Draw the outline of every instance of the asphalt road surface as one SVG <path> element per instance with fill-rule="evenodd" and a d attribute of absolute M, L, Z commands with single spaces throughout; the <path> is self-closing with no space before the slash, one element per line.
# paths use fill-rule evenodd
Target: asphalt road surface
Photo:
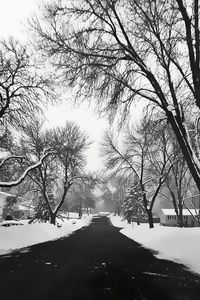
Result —
<path fill-rule="evenodd" d="M 90 225 L 81 229 L 69 236 L 58 240 L 37 245 L 15 252 L 10 255 L 0 256 L 0 300 L 18 299 L 35 300 L 49 300 L 53 299 L 57 300 L 102 300 L 106 299 L 121 300 L 137 299 L 168 300 L 187 300 L 200 299 L 200 277 L 187 271 L 182 265 L 165 260 L 156 259 L 151 252 L 143 248 L 137 243 L 120 234 L 119 228 L 114 227 L 106 217 L 94 218 Z"/>

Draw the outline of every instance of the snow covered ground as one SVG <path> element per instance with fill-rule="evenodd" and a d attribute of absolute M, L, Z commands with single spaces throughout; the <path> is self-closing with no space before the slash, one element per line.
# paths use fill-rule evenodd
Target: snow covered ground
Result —
<path fill-rule="evenodd" d="M 121 217 L 117 216 L 110 215 L 111 222 L 115 226 L 123 228 L 120 232 L 125 235 L 129 238 L 134 240 L 146 247 L 155 250 L 159 252 L 156 256 L 158 258 L 169 259 L 185 265 L 192 271 L 200 274 L 200 227 L 190 228 L 167 227 L 156 224 L 154 229 L 149 229 L 148 224 L 141 224 L 139 227 L 135 222 L 133 225 L 129 224 L 125 221 L 121 221 Z"/>
<path fill-rule="evenodd" d="M 22 221 L 24 224 L 24 226 L 14 226 L 6 227 L 0 226 L 0 255 L 9 253 L 17 249 L 52 240 L 60 238 L 64 236 L 67 236 L 76 230 L 80 229 L 81 227 L 89 225 L 93 215 L 83 215 L 82 219 L 64 219 L 64 221 L 59 220 L 59 224 L 63 226 L 58 227 L 48 223 L 42 223 L 28 224 L 27 220 Z M 78 215 L 73 215 L 74 218 L 78 217 Z"/>

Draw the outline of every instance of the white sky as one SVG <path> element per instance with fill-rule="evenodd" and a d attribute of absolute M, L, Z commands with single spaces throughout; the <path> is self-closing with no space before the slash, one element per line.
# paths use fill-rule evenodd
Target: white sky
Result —
<path fill-rule="evenodd" d="M 0 0 L 0 36 L 2 38 L 6 37 L 10 35 L 13 35 L 18 38 L 22 38 L 24 29 L 22 25 L 22 24 L 25 20 L 41 1 L 39 0 L 9 0 L 3 1 L 5 0 Z"/>

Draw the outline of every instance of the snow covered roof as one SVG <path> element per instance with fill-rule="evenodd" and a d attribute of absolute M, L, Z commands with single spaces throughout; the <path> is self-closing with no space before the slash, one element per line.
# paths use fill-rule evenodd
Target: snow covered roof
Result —
<path fill-rule="evenodd" d="M 199 213 L 199 209 L 193 209 L 187 210 L 189 209 L 183 209 L 183 216 L 190 216 L 191 214 L 196 215 L 200 214 Z M 164 214 L 167 215 L 171 215 L 169 216 L 176 215 L 175 209 L 161 209 Z"/>
<path fill-rule="evenodd" d="M 1 208 L 3 204 L 4 205 L 7 200 L 6 199 L 10 197 L 16 198 L 18 202 L 19 199 L 21 199 L 21 197 L 19 197 L 16 195 L 8 193 L 1 191 L 0 192 L 0 204 Z"/>
<path fill-rule="evenodd" d="M 28 200 L 24 200 L 19 203 L 20 204 L 27 207 L 33 207 L 32 202 L 33 202 L 31 198 L 31 201 L 30 199 Z"/>
<path fill-rule="evenodd" d="M 21 199 L 23 198 L 14 194 L 11 194 L 6 192 L 0 191 L 0 196 L 6 197 L 16 197 L 17 199 Z M 2 197 L 0 197 L 0 198 L 1 198 Z"/>
<path fill-rule="evenodd" d="M 0 191 L 0 204 L 3 205 L 4 205 L 5 202 L 7 197 L 16 197 L 14 195 Z"/>
<path fill-rule="evenodd" d="M 12 194 L 1 191 L 0 190 L 0 195 L 5 196 L 17 197 L 17 196 Z"/>
<path fill-rule="evenodd" d="M 26 211 L 31 209 L 31 207 L 28 207 L 24 205 L 19 204 L 15 204 L 17 205 L 14 205 L 14 209 L 16 209 Z"/>

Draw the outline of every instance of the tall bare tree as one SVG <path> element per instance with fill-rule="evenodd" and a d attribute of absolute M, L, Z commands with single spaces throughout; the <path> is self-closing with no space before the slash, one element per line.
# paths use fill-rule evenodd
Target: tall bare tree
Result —
<path fill-rule="evenodd" d="M 188 192 L 193 190 L 192 186 L 194 186 L 194 182 L 190 173 L 187 165 L 183 155 L 182 154 L 179 146 L 170 127 L 165 127 L 165 134 L 168 141 L 169 146 L 166 152 L 168 158 L 171 163 L 173 162 L 170 172 L 167 177 L 165 181 L 165 186 L 169 192 L 169 194 L 165 192 L 161 194 L 170 201 L 171 201 L 175 210 L 177 217 L 178 223 L 179 228 L 184 226 L 183 214 L 184 203 L 184 199 L 187 198 Z"/>
<path fill-rule="evenodd" d="M 26 139 L 26 142 L 29 143 L 29 148 L 25 147 L 24 141 L 20 142 L 19 140 L 20 136 L 18 136 L 18 139 L 14 140 L 13 135 L 9 130 L 6 138 L 5 136 L 5 141 L 2 141 L 1 148 L 1 153 L 2 157 L 0 160 L 0 187 L 9 188 L 19 185 L 33 170 L 41 166 L 51 153 L 52 153 L 50 148 L 46 142 L 42 148 L 40 144 L 40 155 L 36 155 L 36 150 L 34 153 L 30 151 L 31 146 L 30 143 L 30 137 L 28 142 Z M 34 124 L 34 122 L 31 124 L 26 124 L 25 129 L 26 127 L 26 132 L 34 132 L 35 135 L 39 133 L 36 129 L 38 124 Z"/>
<path fill-rule="evenodd" d="M 199 59 L 200 55 L 199 26 L 199 0 L 188 1 L 178 0 L 158 0 L 152 1 L 130 0 L 126 1 L 122 0 L 89 0 L 75 1 L 53 1 L 44 7 L 43 20 L 33 19 L 32 26 L 37 33 L 37 41 L 40 48 L 48 55 L 55 66 L 63 76 L 63 80 L 76 88 L 79 96 L 92 99 L 96 98 L 98 105 L 101 109 L 115 111 L 119 108 L 123 109 L 124 118 L 134 100 L 141 103 L 144 99 L 155 108 L 166 116 L 173 129 L 179 144 L 194 180 L 200 191 L 200 164 L 191 144 L 187 128 L 187 121 L 190 117 L 186 112 L 191 105 L 199 116 L 200 102 L 200 70 Z"/>
<path fill-rule="evenodd" d="M 32 56 L 28 48 L 11 38 L 7 41 L 0 41 L 0 117 L 0 121 L 2 125 L 7 123 L 15 125 L 19 123 L 20 124 L 29 117 L 36 111 L 41 111 L 43 106 L 47 103 L 47 96 L 50 102 L 52 99 L 53 93 L 52 82 L 49 76 L 45 77 L 43 72 L 39 68 L 37 63 Z"/>
<path fill-rule="evenodd" d="M 20 141 L 20 148 L 23 155 L 28 162 L 33 160 L 39 160 L 44 150 L 44 149 L 48 148 L 51 153 L 51 155 L 44 160 L 41 165 L 36 168 L 29 173 L 24 183 L 24 189 L 31 194 L 33 198 L 37 199 L 36 212 L 34 218 L 37 218 L 37 216 L 42 216 L 42 211 L 44 207 L 46 214 L 46 219 L 50 216 L 51 206 L 55 206 L 55 201 L 53 201 L 52 196 L 59 177 L 59 165 L 58 160 L 56 157 L 56 152 L 52 138 L 51 130 L 44 130 L 43 121 L 39 119 L 33 118 L 31 123 L 21 126 L 22 131 L 23 131 L 21 140 Z"/>
<path fill-rule="evenodd" d="M 7 129 L 13 126 L 20 126 L 24 121 L 33 116 L 34 113 L 37 113 L 42 110 L 42 106 L 47 102 L 47 96 L 50 102 L 53 98 L 52 82 L 49 77 L 45 77 L 43 72 L 39 69 L 30 52 L 30 49 L 11 38 L 7 41 L 0 41 L 0 132 L 1 152 L 5 152 L 1 156 L 0 171 L 8 167 L 8 164 L 13 164 L 13 171 L 17 170 L 10 180 L 0 182 L 0 187 L 10 187 L 15 186 L 21 183 L 30 171 L 39 166 L 49 154 L 47 151 L 43 152 L 38 161 L 28 161 L 31 163 L 28 165 L 25 157 L 18 154 L 18 152 L 15 152 L 12 143 L 12 136 L 8 137 L 9 130 Z M 21 167 L 18 163 L 26 161 Z M 18 166 L 18 168 L 14 168 L 14 166 Z M 24 169 L 25 164 L 27 168 Z"/>
<path fill-rule="evenodd" d="M 65 127 L 61 128 L 57 128 L 52 131 L 52 135 L 54 147 L 58 161 L 59 167 L 59 175 L 61 179 L 62 189 L 62 193 L 57 205 L 53 210 L 50 206 L 51 223 L 55 223 L 55 219 L 57 214 L 65 200 L 67 194 L 69 190 L 74 183 L 87 177 L 84 172 L 84 167 L 86 162 L 85 151 L 88 147 L 90 143 L 87 134 L 80 129 L 80 127 L 73 122 L 67 121 Z M 44 191 L 44 197 L 47 197 L 47 191 Z"/>
<path fill-rule="evenodd" d="M 108 170 L 111 170 L 116 173 L 120 172 L 126 174 L 126 176 L 132 176 L 139 184 L 142 195 L 144 207 L 148 216 L 149 223 L 149 227 L 153 229 L 153 217 L 152 213 L 154 204 L 161 188 L 170 170 L 172 165 L 166 155 L 166 149 L 167 145 L 165 144 L 164 148 L 160 147 L 160 142 L 155 145 L 152 142 L 152 132 L 149 122 L 143 121 L 140 126 L 136 129 L 133 127 L 127 129 L 125 136 L 124 142 L 122 145 L 122 151 L 115 142 L 114 137 L 107 132 L 104 143 L 102 146 L 102 151 L 106 161 L 106 166 Z M 159 159 L 157 161 L 157 165 L 152 167 L 152 163 L 150 163 L 150 156 L 156 154 Z M 156 167 L 157 173 L 152 169 Z"/>
<path fill-rule="evenodd" d="M 48 211 L 51 223 L 55 224 L 57 214 L 61 208 L 71 187 L 74 183 L 83 179 L 89 180 L 88 176 L 85 175 L 84 168 L 86 160 L 85 157 L 85 151 L 89 145 L 88 136 L 73 122 L 67 121 L 65 127 L 57 127 L 57 128 L 45 131 L 42 126 L 42 122 L 33 119 L 33 123 L 23 128 L 25 134 L 21 142 L 21 147 L 24 151 L 24 155 L 26 155 L 27 160 L 35 158 L 39 160 L 44 150 L 47 146 L 51 155 L 43 161 L 44 162 L 30 173 L 27 180 L 30 184 L 30 190 L 34 191 L 40 197 L 39 201 L 43 204 L 39 203 L 39 209 L 44 205 Z M 59 193 L 56 193 L 56 190 L 59 185 Z"/>

